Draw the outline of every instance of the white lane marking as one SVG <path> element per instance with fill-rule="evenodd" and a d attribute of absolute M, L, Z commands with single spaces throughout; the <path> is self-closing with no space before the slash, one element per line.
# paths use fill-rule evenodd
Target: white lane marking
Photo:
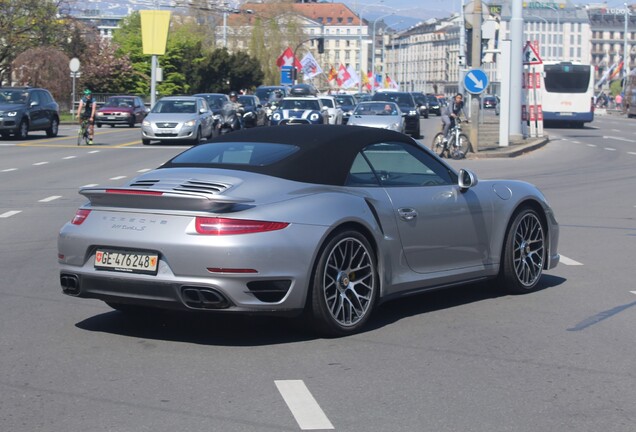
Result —
<path fill-rule="evenodd" d="M 55 200 L 61 198 L 61 196 L 50 196 L 48 197 L 40 200 L 37 202 L 50 202 Z"/>
<path fill-rule="evenodd" d="M 21 213 L 21 211 L 9 211 L 2 214 L 0 214 L 0 218 L 8 218 L 15 215 L 19 213 Z"/>
<path fill-rule="evenodd" d="M 33 166 L 38 166 L 47 164 L 50 163 L 45 161 L 43 162 L 34 163 Z"/>
<path fill-rule="evenodd" d="M 78 156 L 68 156 L 63 158 L 64 160 L 73 159 L 77 157 Z"/>
<path fill-rule="evenodd" d="M 603 139 L 610 139 L 627 142 L 633 143 L 636 142 L 636 141 L 633 140 L 620 137 L 608 136 L 603 136 Z"/>
<path fill-rule="evenodd" d="M 89 184 L 81 186 L 80 185 L 81 188 L 94 187 L 98 186 L 98 184 Z"/>
<path fill-rule="evenodd" d="M 578 266 L 583 265 L 583 264 L 567 257 L 566 257 L 562 255 L 560 257 L 560 263 L 567 265 L 576 266 Z"/>
<path fill-rule="evenodd" d="M 579 141 L 572 141 L 572 143 L 578 144 L 582 143 Z"/>
<path fill-rule="evenodd" d="M 597 147 L 597 145 L 593 144 L 587 144 L 588 147 Z"/>
<path fill-rule="evenodd" d="M 120 180 L 126 178 L 126 176 L 118 176 L 114 177 L 109 179 L 110 180 Z"/>
<path fill-rule="evenodd" d="M 291 412 L 302 430 L 314 430 L 335 429 L 302 380 L 276 380 L 275 384 Z"/>
<path fill-rule="evenodd" d="M 636 294 L 636 291 L 630 291 L 631 293 Z"/>
<path fill-rule="evenodd" d="M 151 171 L 153 169 L 140 169 L 142 170 L 138 170 L 137 172 L 142 173 Z"/>
<path fill-rule="evenodd" d="M 89 154 L 97 153 L 101 152 L 98 150 L 92 150 L 94 151 L 90 151 Z"/>
<path fill-rule="evenodd" d="M 18 169 L 16 168 L 8 168 L 10 169 L 5 169 L 1 171 L 3 172 L 8 172 L 15 171 Z"/>
<path fill-rule="evenodd" d="M 636 155 L 636 152 L 626 152 L 631 155 Z"/>
<path fill-rule="evenodd" d="M 604 149 L 608 151 L 616 151 L 616 150 L 615 148 L 605 147 Z"/>

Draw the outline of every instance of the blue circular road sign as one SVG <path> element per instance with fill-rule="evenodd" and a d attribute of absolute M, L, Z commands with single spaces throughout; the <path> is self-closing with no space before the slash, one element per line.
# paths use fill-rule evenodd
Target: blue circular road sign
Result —
<path fill-rule="evenodd" d="M 484 71 L 480 69 L 470 69 L 466 74 L 463 81 L 464 87 L 469 93 L 475 94 L 479 94 L 483 93 L 486 89 L 489 83 L 488 77 Z"/>

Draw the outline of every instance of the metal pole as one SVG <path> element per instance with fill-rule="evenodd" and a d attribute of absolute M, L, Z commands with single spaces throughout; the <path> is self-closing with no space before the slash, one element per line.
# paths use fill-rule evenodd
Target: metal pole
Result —
<path fill-rule="evenodd" d="M 157 76 L 156 72 L 157 66 L 157 56 L 152 54 L 151 59 L 151 108 L 154 107 L 156 99 L 156 86 Z"/>
<path fill-rule="evenodd" d="M 512 0 L 512 14 L 510 22 L 511 56 L 510 54 L 510 83 L 511 87 L 510 104 L 510 138 L 523 138 L 521 127 L 521 108 L 523 61 L 522 57 L 523 39 L 523 28 L 524 22 L 522 14 L 522 0 Z"/>
<path fill-rule="evenodd" d="M 627 7 L 627 3 L 625 3 L 625 12 L 624 31 L 623 64 L 623 74 L 626 79 L 629 75 L 629 65 L 631 57 L 628 47 L 628 35 L 629 13 L 629 8 Z"/>
<path fill-rule="evenodd" d="M 225 10 L 223 13 L 223 47 L 226 48 L 227 48 L 227 13 Z"/>
<path fill-rule="evenodd" d="M 498 59 L 498 62 L 501 61 L 501 71 L 502 73 L 501 80 L 500 115 L 499 121 L 500 125 L 499 136 L 499 147 L 505 147 L 509 146 L 510 109 L 509 111 L 510 103 L 511 88 L 510 75 L 511 45 L 511 40 L 507 39 L 501 41 L 501 55 Z"/>
<path fill-rule="evenodd" d="M 472 18 L 472 51 L 471 53 L 472 59 L 471 69 L 477 69 L 481 67 L 481 35 L 482 13 L 482 4 L 481 0 L 474 0 L 473 4 L 474 8 Z M 472 125 L 470 129 L 470 139 L 474 152 L 478 152 L 479 142 L 479 134 L 478 121 L 480 110 L 480 98 L 475 95 L 472 96 L 470 106 L 470 113 Z"/>

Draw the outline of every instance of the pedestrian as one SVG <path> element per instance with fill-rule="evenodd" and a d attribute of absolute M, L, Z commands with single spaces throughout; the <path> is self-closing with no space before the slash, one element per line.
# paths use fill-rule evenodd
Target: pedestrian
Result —
<path fill-rule="evenodd" d="M 615 98 L 616 106 L 617 109 L 621 109 L 622 107 L 622 103 L 623 97 L 620 93 L 618 94 L 617 94 Z"/>

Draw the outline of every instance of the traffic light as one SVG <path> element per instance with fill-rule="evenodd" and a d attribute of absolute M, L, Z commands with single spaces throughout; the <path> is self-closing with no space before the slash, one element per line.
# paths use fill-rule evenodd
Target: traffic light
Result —
<path fill-rule="evenodd" d="M 317 42 L 318 52 L 319 54 L 323 54 L 324 52 L 324 37 L 319 37 L 321 38 L 317 38 Z"/>

